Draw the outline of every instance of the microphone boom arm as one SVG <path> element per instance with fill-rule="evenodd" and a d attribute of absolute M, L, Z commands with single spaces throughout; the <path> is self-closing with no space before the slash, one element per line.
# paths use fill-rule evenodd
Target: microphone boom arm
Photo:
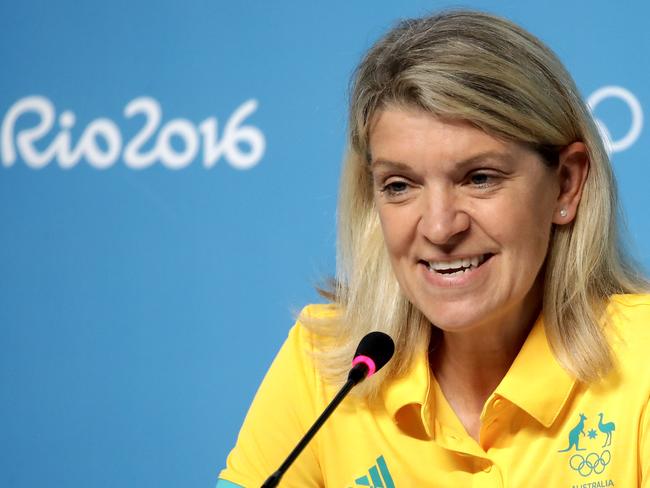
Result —
<path fill-rule="evenodd" d="M 347 381 L 296 446 L 283 463 L 264 483 L 260 488 L 275 488 L 284 474 L 333 412 L 354 386 L 363 380 L 367 375 L 369 370 L 367 365 L 363 363 L 359 363 L 350 370 Z"/>

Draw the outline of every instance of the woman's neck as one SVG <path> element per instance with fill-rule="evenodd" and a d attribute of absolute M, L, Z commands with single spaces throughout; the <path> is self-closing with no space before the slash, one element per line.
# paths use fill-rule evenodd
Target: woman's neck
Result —
<path fill-rule="evenodd" d="M 498 327 L 490 327 L 484 326 L 460 332 L 442 332 L 438 345 L 430 354 L 430 367 L 445 397 L 469 434 L 478 441 L 480 426 L 480 415 L 486 401 L 500 383 L 514 361 L 527 337 L 539 313 L 539 307 L 530 307 L 528 313 L 518 314 L 517 320 L 508 321 L 506 317 Z"/>

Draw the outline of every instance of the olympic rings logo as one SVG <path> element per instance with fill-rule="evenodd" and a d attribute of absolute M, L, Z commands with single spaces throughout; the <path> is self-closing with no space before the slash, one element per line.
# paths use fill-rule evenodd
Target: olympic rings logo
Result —
<path fill-rule="evenodd" d="M 601 120 L 595 117 L 594 120 L 603 139 L 607 150 L 610 154 L 624 151 L 633 145 L 638 139 L 642 131 L 644 119 L 642 107 L 635 95 L 625 88 L 618 86 L 604 86 L 592 93 L 587 100 L 587 104 L 593 114 L 598 106 L 602 101 L 610 98 L 617 99 L 625 104 L 630 112 L 631 120 L 631 124 L 629 129 L 625 135 L 620 139 L 614 141 L 606 124 Z"/>
<path fill-rule="evenodd" d="M 605 450 L 599 455 L 595 452 L 590 453 L 585 457 L 579 454 L 574 454 L 569 461 L 569 465 L 573 470 L 578 472 L 581 476 L 586 477 L 593 473 L 598 474 L 602 473 L 611 460 L 611 454 L 609 450 Z"/>

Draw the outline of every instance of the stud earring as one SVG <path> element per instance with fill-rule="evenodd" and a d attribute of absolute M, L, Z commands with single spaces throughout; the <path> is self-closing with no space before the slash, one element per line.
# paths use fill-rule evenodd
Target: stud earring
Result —
<path fill-rule="evenodd" d="M 561 217 L 565 218 L 568 214 L 567 210 L 564 208 L 562 208 L 559 213 Z"/>

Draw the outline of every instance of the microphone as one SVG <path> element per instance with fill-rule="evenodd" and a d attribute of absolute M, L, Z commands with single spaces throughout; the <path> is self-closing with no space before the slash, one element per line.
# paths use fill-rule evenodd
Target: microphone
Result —
<path fill-rule="evenodd" d="M 364 379 L 373 375 L 385 365 L 391 358 L 394 353 L 394 344 L 390 336 L 382 332 L 375 331 L 369 333 L 362 338 L 355 352 L 352 364 L 353 366 L 348 375 L 348 381 L 353 380 L 355 385 Z"/>
<path fill-rule="evenodd" d="M 349 372 L 347 381 L 330 403 L 282 464 L 263 484 L 260 488 L 273 488 L 277 486 L 281 478 L 309 442 L 341 402 L 345 398 L 352 388 L 381 369 L 391 358 L 394 352 L 394 344 L 390 336 L 382 332 L 374 331 L 363 337 L 358 346 L 352 362 L 352 367 Z"/>

